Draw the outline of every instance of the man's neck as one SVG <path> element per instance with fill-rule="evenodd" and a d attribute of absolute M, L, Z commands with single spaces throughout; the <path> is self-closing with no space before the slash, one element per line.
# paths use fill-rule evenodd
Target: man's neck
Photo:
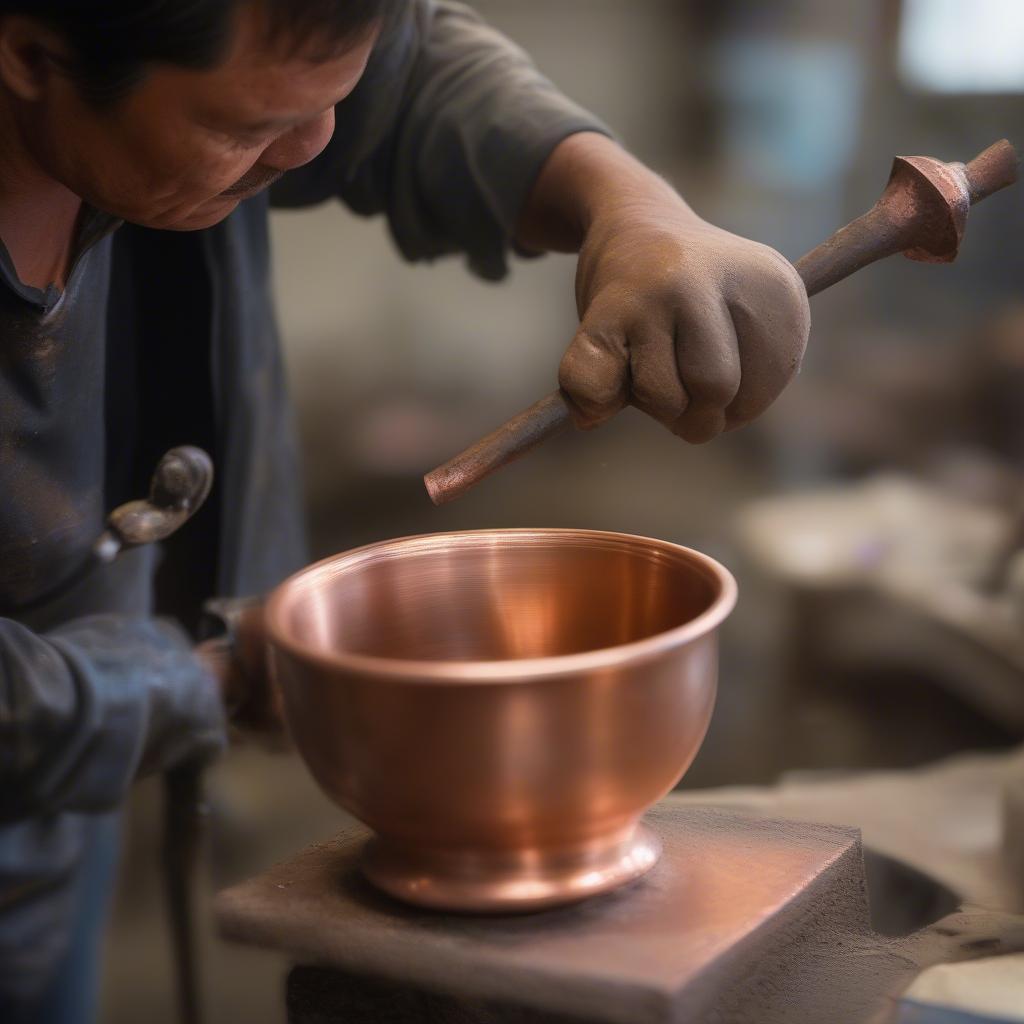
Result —
<path fill-rule="evenodd" d="M 24 142 L 18 123 L 9 106 L 7 97 L 0 93 L 0 236 L 9 253 L 22 283 L 39 288 L 52 284 L 62 288 L 69 272 L 78 220 L 82 205 L 81 199 L 44 171 L 32 157 Z"/>

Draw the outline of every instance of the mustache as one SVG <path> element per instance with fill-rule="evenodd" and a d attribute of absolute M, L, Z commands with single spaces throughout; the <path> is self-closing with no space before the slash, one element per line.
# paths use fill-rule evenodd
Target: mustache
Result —
<path fill-rule="evenodd" d="M 281 178 L 283 171 L 261 167 L 256 164 L 232 185 L 222 191 L 220 195 L 224 197 L 243 197 L 252 195 L 268 187 Z"/>

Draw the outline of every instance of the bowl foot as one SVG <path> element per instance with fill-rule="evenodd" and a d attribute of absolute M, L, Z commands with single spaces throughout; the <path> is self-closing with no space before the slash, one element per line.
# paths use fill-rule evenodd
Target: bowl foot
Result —
<path fill-rule="evenodd" d="M 644 874 L 655 864 L 661 852 L 660 840 L 641 822 L 607 837 L 569 848 L 545 850 L 536 848 L 516 851 L 446 850 L 415 847 L 375 837 L 365 847 L 360 867 L 370 882 L 386 893 L 405 902 L 436 909 L 472 913 L 512 913 L 532 911 L 574 902 L 614 889 Z"/>

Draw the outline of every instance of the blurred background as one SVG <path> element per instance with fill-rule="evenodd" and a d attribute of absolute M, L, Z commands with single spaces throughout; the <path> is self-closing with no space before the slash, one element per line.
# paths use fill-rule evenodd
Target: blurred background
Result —
<path fill-rule="evenodd" d="M 500 286 L 476 281 L 454 260 L 427 267 L 402 264 L 381 221 L 360 220 L 338 206 L 274 215 L 275 282 L 293 394 L 301 425 L 310 526 L 317 557 L 374 540 L 415 533 L 501 526 L 586 526 L 655 536 L 698 548 L 722 560 L 739 578 L 741 603 L 724 631 L 719 703 L 709 736 L 683 787 L 774 782 L 785 773 L 919 765 L 960 750 L 1009 748 L 1024 732 L 1024 351 L 1024 204 L 1018 187 L 973 210 L 961 255 L 953 266 L 928 266 L 897 258 L 868 269 L 814 300 L 811 348 L 801 377 L 760 423 L 703 447 L 689 447 L 630 409 L 597 432 L 562 437 L 443 509 L 430 505 L 420 475 L 550 390 L 575 323 L 572 257 L 524 261 Z M 772 0 L 479 0 L 473 6 L 527 49 L 564 91 L 603 117 L 627 146 L 676 185 L 703 217 L 797 257 L 876 201 L 896 153 L 964 160 L 1024 125 L 1024 5 L 1017 0 Z M 343 821 L 292 755 L 242 746 L 213 773 L 207 895 L 335 831 Z M 105 1022 L 172 1021 L 173 991 L 159 889 L 159 789 L 138 786 L 128 824 L 118 903 L 107 955 Z M 281 1021 L 283 962 L 223 946 L 210 933 L 203 938 L 211 1020 Z"/>

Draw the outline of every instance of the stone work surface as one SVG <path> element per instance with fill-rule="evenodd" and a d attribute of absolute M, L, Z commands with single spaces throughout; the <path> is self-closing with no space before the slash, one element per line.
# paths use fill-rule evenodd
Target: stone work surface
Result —
<path fill-rule="evenodd" d="M 494 1001 L 442 995 L 420 989 L 398 986 L 393 982 L 347 974 L 334 968 L 300 966 L 293 969 L 288 977 L 287 1000 L 288 1021 L 294 1024 L 430 1024 L 580 1024 L 582 1019 Z"/>
<path fill-rule="evenodd" d="M 367 831 L 353 827 L 218 897 L 220 931 L 230 939 L 284 952 L 299 965 L 288 979 L 288 1007 L 291 1024 L 704 1024 L 890 1024 L 901 1013 L 900 995 L 927 966 L 1024 951 L 1024 917 L 1014 914 L 1020 894 L 1015 843 L 1003 844 L 1020 831 L 1008 785 L 1021 779 L 1022 751 L 1009 755 L 959 758 L 918 772 L 792 780 L 775 789 L 732 789 L 672 796 L 653 809 L 646 819 L 663 840 L 665 855 L 653 872 L 624 890 L 572 907 L 517 917 L 461 917 L 423 912 L 389 901 L 362 882 L 354 866 Z M 806 818 L 861 824 L 869 847 L 870 912 L 859 834 L 849 827 L 808 823 Z M 902 913 L 882 915 L 897 926 L 879 933 L 879 909 Z"/>
<path fill-rule="evenodd" d="M 568 908 L 515 917 L 446 916 L 409 909 L 378 895 L 360 880 L 354 865 L 367 831 L 355 827 L 219 897 L 218 914 L 222 931 L 229 938 L 287 951 L 297 962 L 332 967 L 349 978 L 332 980 L 321 971 L 297 971 L 289 986 L 293 1021 L 399 1019 L 410 1021 L 554 1021 L 559 1016 L 612 1024 L 663 1024 L 680 1019 L 801 1023 L 819 1021 L 841 1000 L 863 1017 L 873 1005 L 874 991 L 864 978 L 900 974 L 904 963 L 871 941 L 860 843 L 850 829 L 745 818 L 702 807 L 680 807 L 666 801 L 646 818 L 662 839 L 665 855 L 649 875 L 624 890 Z M 362 1018 L 351 1003 L 362 999 L 366 1006 Z"/>
<path fill-rule="evenodd" d="M 989 988 L 1021 969 L 1013 954 L 1024 949 L 1024 754 L 1024 747 L 1002 753 L 960 755 L 913 770 L 836 774 L 795 773 L 774 787 L 734 787 L 675 795 L 670 799 L 681 807 L 713 799 L 716 805 L 737 812 L 796 820 L 855 825 L 861 830 L 866 851 L 873 926 L 878 930 L 882 920 L 902 921 L 904 928 L 886 933 L 898 937 L 887 948 L 905 958 L 908 968 L 900 987 L 915 992 L 914 979 L 929 965 L 954 965 L 989 957 L 993 967 L 983 972 L 953 970 L 963 991 L 973 986 L 988 999 L 997 997 Z M 954 1000 L 947 1005 L 933 992 L 933 1004 L 924 1009 L 913 1000 L 882 1000 L 872 1024 L 967 1024 Z"/>

